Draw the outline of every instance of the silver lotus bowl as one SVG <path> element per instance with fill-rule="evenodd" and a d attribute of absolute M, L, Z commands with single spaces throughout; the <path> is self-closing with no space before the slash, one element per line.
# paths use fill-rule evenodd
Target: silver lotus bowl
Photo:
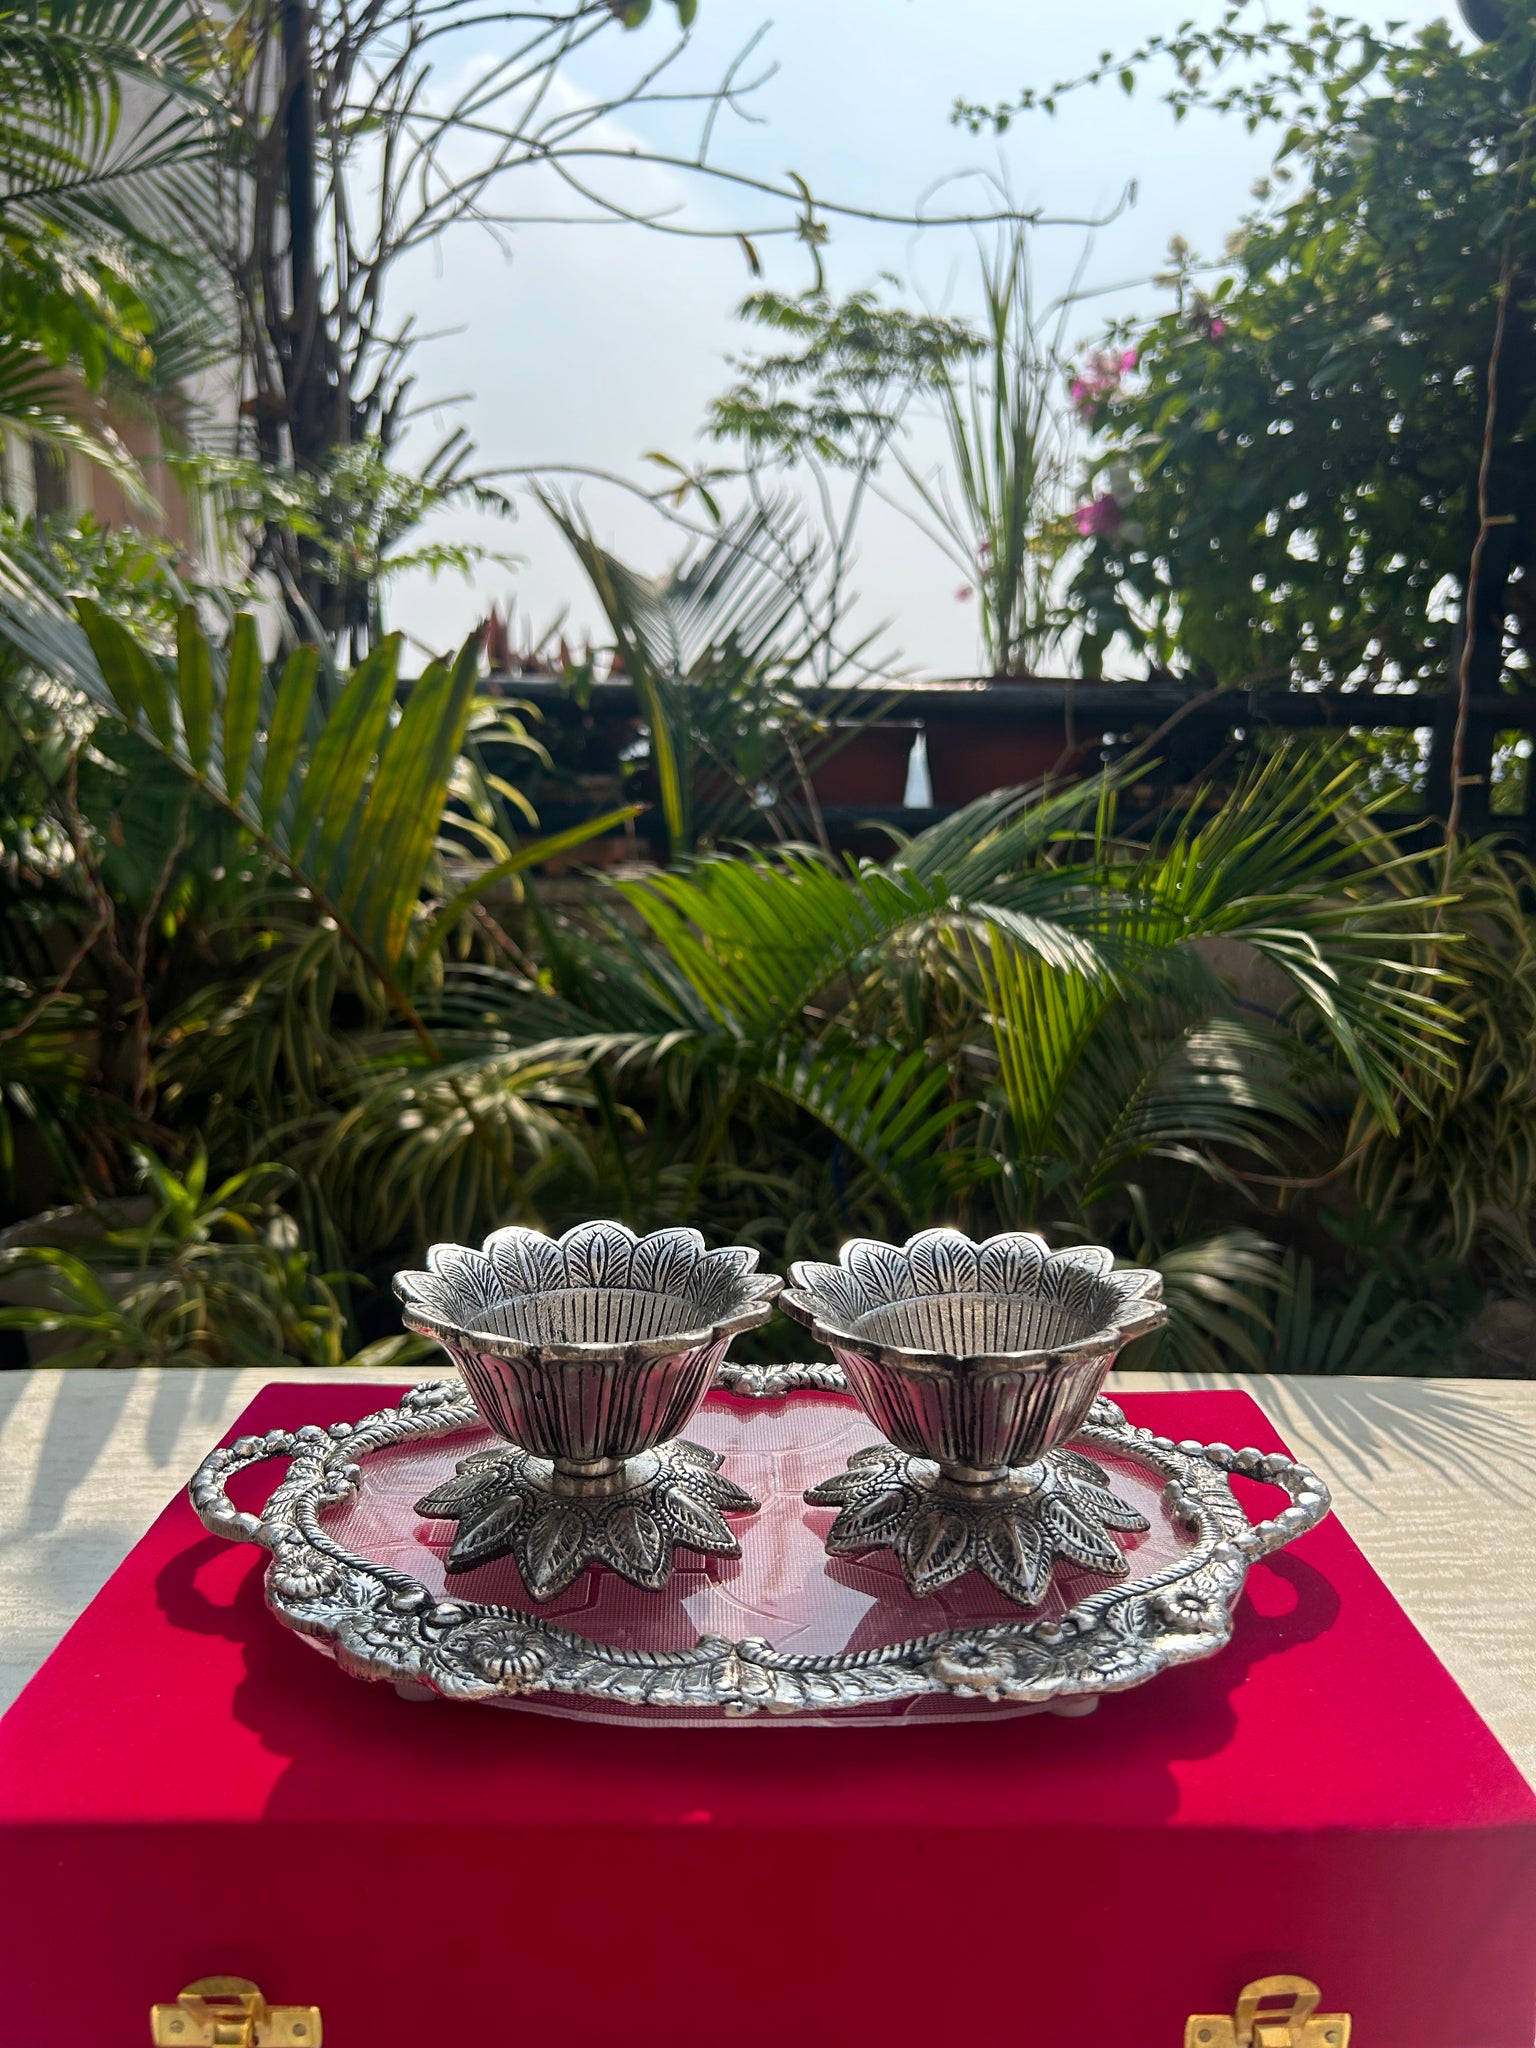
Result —
<path fill-rule="evenodd" d="M 1114 1577 L 1127 1569 L 1109 1529 L 1145 1529 L 1145 1520 L 1111 1493 L 1099 1468 L 1063 1448 L 1083 1425 L 1122 1345 L 1166 1319 L 1157 1271 L 1115 1268 L 1110 1250 L 1090 1245 L 1055 1251 L 1032 1233 L 1006 1233 L 977 1244 L 956 1230 L 932 1228 L 899 1247 L 863 1239 L 844 1245 L 837 1264 L 795 1262 L 780 1305 L 831 1348 L 862 1405 L 892 1446 L 858 1454 L 848 1471 L 809 1491 L 808 1501 L 842 1509 L 827 1541 L 834 1553 L 884 1546 L 896 1549 L 914 1591 L 930 1592 L 975 1567 L 1022 1605 L 1041 1599 L 1058 1555 Z"/>
<path fill-rule="evenodd" d="M 708 1251 L 698 1231 L 677 1227 L 638 1238 L 621 1223 L 580 1224 L 557 1240 L 521 1226 L 495 1231 L 480 1248 L 438 1244 L 428 1252 L 427 1270 L 398 1273 L 394 1283 L 408 1328 L 437 1340 L 454 1360 L 485 1423 L 514 1450 L 482 1452 L 462 1462 L 457 1475 L 418 1505 L 422 1514 L 459 1521 L 448 1569 L 459 1572 L 511 1551 L 536 1599 L 552 1597 L 590 1562 L 606 1563 L 639 1584 L 658 1588 L 671 1573 L 675 1547 L 737 1555 L 740 1549 L 719 1511 L 753 1509 L 758 1504 L 719 1473 L 717 1455 L 678 1438 L 708 1390 L 733 1335 L 768 1319 L 781 1281 L 755 1272 L 757 1252 L 740 1246 Z"/>

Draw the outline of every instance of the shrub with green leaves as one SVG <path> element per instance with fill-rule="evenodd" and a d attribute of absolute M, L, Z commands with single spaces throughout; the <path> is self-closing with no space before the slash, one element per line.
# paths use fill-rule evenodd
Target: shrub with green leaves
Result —
<path fill-rule="evenodd" d="M 292 1180 L 285 1168 L 261 1163 L 210 1187 L 207 1157 L 199 1151 L 180 1177 L 146 1151 L 137 1155 L 148 1213 L 133 1221 L 107 1210 L 97 1221 L 88 1210 L 60 1223 L 58 1244 L 12 1244 L 0 1253 L 0 1328 L 55 1340 L 45 1354 L 53 1367 L 230 1365 L 272 1367 L 288 1362 L 332 1367 L 346 1362 L 346 1321 L 338 1276 L 318 1274 L 277 1194 Z"/>

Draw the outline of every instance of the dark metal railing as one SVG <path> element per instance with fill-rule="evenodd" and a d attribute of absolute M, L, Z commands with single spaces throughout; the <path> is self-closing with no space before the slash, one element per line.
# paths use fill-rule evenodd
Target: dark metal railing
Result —
<path fill-rule="evenodd" d="M 953 755 L 971 727 L 977 749 L 986 750 L 1008 736 L 1034 734 L 1059 775 L 1081 773 L 1135 750 L 1158 764 L 1146 780 L 1152 809 L 1178 804 L 1177 792 L 1265 732 L 1311 734 L 1418 731 L 1427 735 L 1423 774 L 1400 814 L 1403 820 L 1443 818 L 1449 806 L 1451 749 L 1458 706 L 1452 689 L 1415 693 L 1385 689 L 1327 690 L 1193 686 L 1175 681 L 1120 682 L 1022 677 L 855 685 L 846 689 L 847 727 L 897 727 L 934 734 Z M 593 684 L 580 703 L 559 678 L 513 674 L 492 677 L 493 690 L 531 705 L 547 737 L 586 735 L 593 768 L 618 767 L 619 748 L 643 723 L 634 686 L 622 677 Z M 1493 812 L 1492 771 L 1495 753 L 1503 735 L 1536 736 L 1536 691 L 1471 699 L 1464 752 L 1463 827 L 1470 833 L 1504 829 L 1536 850 L 1536 775 L 1528 775 L 1519 810 Z M 866 842 L 866 829 L 882 819 L 911 832 L 959 807 L 937 793 L 933 806 L 917 809 L 898 802 L 859 803 L 830 798 L 819 805 L 827 829 L 838 842 Z M 546 789 L 538 804 L 542 824 L 555 830 L 596 807 Z M 660 824 L 649 805 L 633 828 L 640 838 L 661 839 Z M 971 761 L 971 779 L 986 775 L 988 752 L 978 750 Z M 823 691 L 817 701 L 822 712 L 842 693 Z"/>

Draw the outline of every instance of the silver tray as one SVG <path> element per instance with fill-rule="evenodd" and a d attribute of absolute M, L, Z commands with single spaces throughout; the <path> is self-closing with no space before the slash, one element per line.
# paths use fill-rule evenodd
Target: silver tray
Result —
<path fill-rule="evenodd" d="M 563 1617 L 517 1603 L 470 1599 L 369 1552 L 390 1549 L 436 1567 L 452 1533 L 430 1550 L 420 1528 L 394 1543 L 351 1546 L 333 1531 L 388 1491 L 386 1471 L 441 1439 L 487 1434 L 460 1383 L 432 1381 L 360 1422 L 269 1431 L 210 1453 L 190 1483 L 192 1505 L 214 1535 L 267 1547 L 266 1600 L 276 1617 L 356 1677 L 393 1682 L 404 1695 L 523 1705 L 599 1718 L 694 1724 L 756 1718 L 918 1719 L 989 1710 L 1087 1712 L 1101 1695 L 1138 1686 L 1168 1667 L 1212 1656 L 1231 1639 L 1234 1607 L 1251 1564 L 1314 1527 L 1329 1510 L 1329 1491 L 1317 1476 L 1285 1455 L 1173 1440 L 1130 1425 L 1116 1403 L 1100 1397 L 1073 1447 L 1139 1484 L 1161 1526 L 1123 1580 L 1069 1571 L 1040 1613 L 1002 1612 L 979 1579 L 932 1603 L 948 1626 L 811 1654 L 714 1631 L 653 1648 L 582 1633 Z M 777 1406 L 787 1430 L 815 1420 L 880 1439 L 850 1402 L 824 1400 L 845 1387 L 836 1365 L 726 1366 L 716 1382 L 720 1391 Z M 259 1513 L 238 1510 L 227 1489 L 237 1473 L 271 1458 L 289 1467 Z M 1253 1523 L 1231 1489 L 1232 1473 L 1282 1488 L 1291 1502 L 1276 1516 Z M 632 1592 L 675 1638 L 689 1603 Z M 444 1444 L 438 1469 L 445 1478 L 467 1447 Z M 881 1587 L 871 1578 L 857 1596 L 880 1616 Z M 729 1416 L 734 1404 L 710 1400 L 699 1416 Z M 826 1560 L 830 1578 L 847 1561 Z M 400 1494 L 413 1499 L 419 1475 Z"/>

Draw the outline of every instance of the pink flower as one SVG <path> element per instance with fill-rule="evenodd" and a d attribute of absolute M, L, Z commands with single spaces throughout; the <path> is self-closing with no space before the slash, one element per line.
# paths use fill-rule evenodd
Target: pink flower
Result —
<path fill-rule="evenodd" d="M 1123 522 L 1124 514 L 1116 498 L 1111 493 L 1102 493 L 1090 503 L 1078 508 L 1075 515 L 1075 524 L 1080 535 L 1085 538 L 1110 537 L 1119 529 Z"/>
<path fill-rule="evenodd" d="M 1138 350 L 1131 348 L 1118 353 L 1108 350 L 1091 351 L 1080 371 L 1069 383 L 1069 397 L 1074 408 L 1085 421 L 1092 420 L 1101 402 L 1120 394 L 1122 376 L 1135 368 L 1138 361 Z"/>
<path fill-rule="evenodd" d="M 1187 319 L 1190 329 L 1207 341 L 1220 342 L 1228 330 L 1228 322 L 1215 310 L 1210 301 L 1203 293 L 1196 293 L 1193 298 L 1188 309 Z"/>
<path fill-rule="evenodd" d="M 963 585 L 956 590 L 955 597 L 957 602 L 968 602 L 974 597 L 973 586 Z"/>

